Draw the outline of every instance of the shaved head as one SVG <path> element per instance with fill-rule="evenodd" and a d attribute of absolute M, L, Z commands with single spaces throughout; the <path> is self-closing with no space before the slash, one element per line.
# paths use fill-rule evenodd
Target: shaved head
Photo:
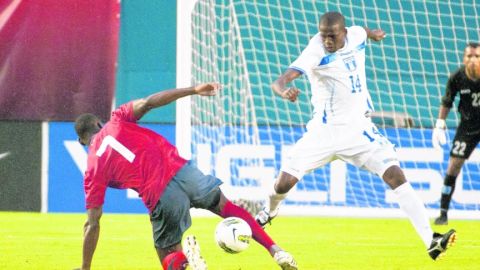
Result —
<path fill-rule="evenodd" d="M 95 134 L 102 128 L 101 121 L 98 117 L 94 115 L 89 113 L 85 113 L 77 117 L 75 121 L 75 130 L 79 138 L 79 142 L 83 144 L 84 145 L 88 145 L 92 136 Z"/>
<path fill-rule="evenodd" d="M 325 50 L 329 53 L 333 53 L 340 49 L 344 47 L 347 31 L 345 27 L 345 18 L 341 13 L 337 12 L 327 12 L 321 16 L 319 25 L 319 29 L 321 40 Z"/>
<path fill-rule="evenodd" d="M 320 24 L 322 24 L 326 26 L 332 26 L 336 24 L 339 24 L 340 27 L 345 27 L 345 20 L 344 16 L 340 13 L 335 11 L 331 12 L 328 12 L 322 15 L 320 19 Z"/>

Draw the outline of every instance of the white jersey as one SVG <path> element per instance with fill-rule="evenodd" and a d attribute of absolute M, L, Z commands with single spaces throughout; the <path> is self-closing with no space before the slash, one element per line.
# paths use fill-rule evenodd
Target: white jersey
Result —
<path fill-rule="evenodd" d="M 363 27 L 357 26 L 347 27 L 347 33 L 345 42 L 345 46 L 334 53 L 328 53 L 324 48 L 321 39 L 320 32 L 314 36 L 298 58 L 289 67 L 307 75 L 311 88 L 312 95 L 311 102 L 314 107 L 314 116 L 311 121 L 314 126 L 319 123 L 330 124 L 349 124 L 362 123 L 366 121 L 370 121 L 366 116 L 373 112 L 373 107 L 367 87 L 365 69 L 365 47 L 367 38 L 367 34 Z"/>

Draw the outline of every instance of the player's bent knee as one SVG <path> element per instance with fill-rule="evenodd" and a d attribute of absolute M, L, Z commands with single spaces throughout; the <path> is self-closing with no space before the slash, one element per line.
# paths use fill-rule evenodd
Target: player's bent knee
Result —
<path fill-rule="evenodd" d="M 205 208 L 206 209 L 215 212 L 218 210 L 219 203 L 221 202 L 222 193 L 219 187 L 217 187 L 209 193 L 205 198 L 205 204 L 204 202 Z"/>
<path fill-rule="evenodd" d="M 403 172 L 399 166 L 393 165 L 388 168 L 383 175 L 383 180 L 393 189 L 394 189 L 403 184 L 407 181 Z"/>
<path fill-rule="evenodd" d="M 279 180 L 275 183 L 274 189 L 276 193 L 280 194 L 284 194 L 288 192 L 293 187 L 294 187 L 298 180 L 297 178 L 289 174 L 285 173 L 283 173 L 281 178 L 280 176 Z"/>
<path fill-rule="evenodd" d="M 177 251 L 172 253 L 171 253 L 165 257 L 162 261 L 162 266 L 164 270 L 185 270 L 188 264 L 188 261 L 186 257 L 182 251 Z"/>

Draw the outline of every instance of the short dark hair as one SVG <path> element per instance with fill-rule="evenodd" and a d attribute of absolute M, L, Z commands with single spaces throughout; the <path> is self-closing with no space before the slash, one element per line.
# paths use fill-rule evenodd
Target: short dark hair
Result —
<path fill-rule="evenodd" d="M 339 12 L 335 11 L 330 11 L 332 12 L 327 12 L 322 15 L 320 19 L 320 23 L 324 23 L 328 25 L 333 25 L 339 23 L 344 26 L 345 26 L 345 19 L 343 15 Z"/>
<path fill-rule="evenodd" d="M 75 130 L 77 134 L 78 137 L 82 139 L 86 139 L 87 137 L 88 136 L 94 134 L 98 129 L 97 122 L 98 124 L 99 118 L 95 115 L 90 113 L 86 113 L 77 117 L 75 121 Z"/>
<path fill-rule="evenodd" d="M 478 42 L 469 42 L 468 44 L 467 42 L 467 47 L 469 47 L 476 48 L 480 46 L 480 43 Z"/>

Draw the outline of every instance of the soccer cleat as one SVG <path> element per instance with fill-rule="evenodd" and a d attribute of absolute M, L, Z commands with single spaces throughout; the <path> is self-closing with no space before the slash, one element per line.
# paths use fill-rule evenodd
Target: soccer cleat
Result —
<path fill-rule="evenodd" d="M 188 260 L 189 266 L 190 267 L 186 269 L 197 270 L 207 270 L 207 266 L 206 262 L 203 258 L 200 253 L 200 247 L 197 241 L 196 240 L 195 236 L 190 235 L 185 238 L 183 245 L 183 251 Z"/>
<path fill-rule="evenodd" d="M 435 225 L 447 225 L 448 223 L 448 217 L 445 215 L 441 215 L 435 219 L 434 222 Z"/>
<path fill-rule="evenodd" d="M 270 214 L 269 211 L 268 212 L 266 208 L 263 208 L 255 217 L 255 219 L 259 225 L 263 228 L 264 228 L 267 223 L 271 224 L 271 220 L 276 217 L 277 213 L 278 215 L 278 210 L 273 213 L 275 214 Z"/>
<path fill-rule="evenodd" d="M 274 259 L 279 266 L 284 270 L 296 270 L 298 269 L 297 264 L 292 255 L 285 251 L 281 250 L 278 250 L 274 255 Z"/>
<path fill-rule="evenodd" d="M 444 234 L 434 233 L 433 235 L 433 239 L 430 248 L 427 250 L 430 256 L 433 260 L 437 260 L 437 258 L 440 258 L 445 254 L 446 250 L 454 244 L 456 240 L 456 233 L 454 229 L 451 229 L 451 230 Z"/>

